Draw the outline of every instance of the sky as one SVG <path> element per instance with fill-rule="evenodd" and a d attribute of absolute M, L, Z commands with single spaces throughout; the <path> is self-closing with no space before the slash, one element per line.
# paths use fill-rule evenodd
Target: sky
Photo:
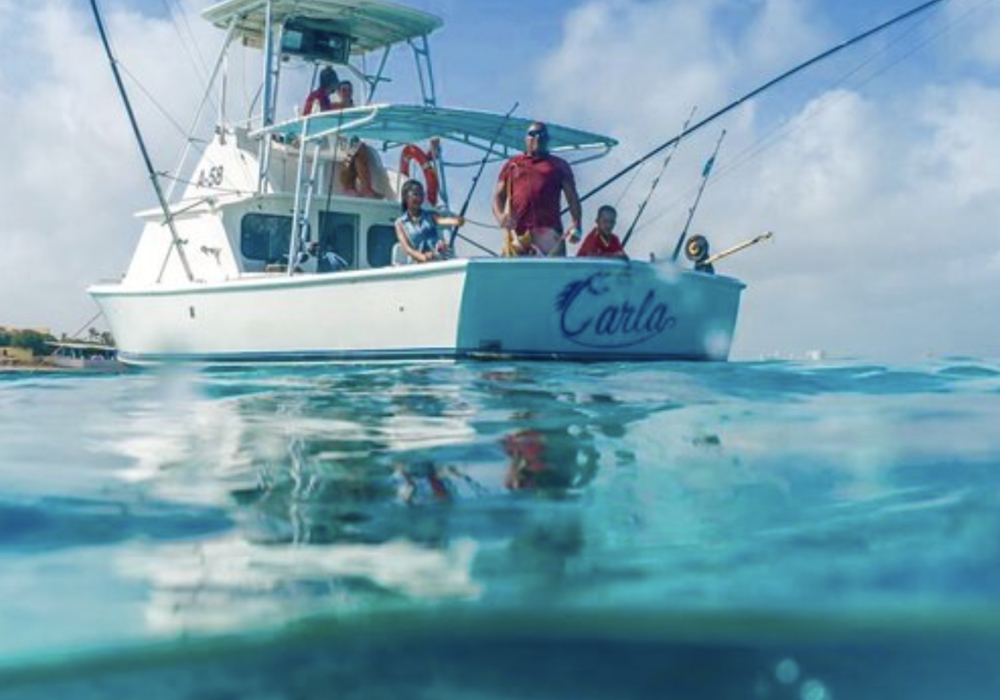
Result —
<path fill-rule="evenodd" d="M 825 356 L 907 361 L 946 356 L 1000 357 L 1000 25 L 1000 0 L 950 0 L 939 8 L 817 66 L 734 111 L 680 144 L 628 247 L 636 258 L 671 250 L 695 198 L 702 168 L 723 128 L 727 132 L 715 167 L 689 231 L 707 235 L 715 253 L 771 229 L 775 238 L 720 261 L 718 271 L 746 282 L 732 359 Z M 915 0 L 551 0 L 545 4 L 523 0 L 417 0 L 407 3 L 440 15 L 446 24 L 431 40 L 439 104 L 506 112 L 517 100 L 517 114 L 606 133 L 622 143 L 609 157 L 575 167 L 583 194 L 637 157 L 677 133 L 692 108 L 705 117 L 795 64 L 909 8 Z M 91 283 L 123 274 L 141 229 L 132 213 L 156 203 L 103 55 L 88 4 L 79 0 L 0 0 L 0 152 L 5 154 L 0 199 L 0 325 L 51 328 L 56 334 L 102 324 L 84 290 Z M 222 34 L 198 17 L 204 0 L 102 0 L 109 30 L 157 170 L 174 171 Z M 621 229 L 627 228 L 662 162 L 659 158 L 584 202 L 587 222 L 601 203 L 617 204 Z M 259 73 L 250 55 L 230 63 L 230 118 L 242 117 Z M 401 70 L 382 98 L 414 100 L 409 63 L 397 55 L 389 66 Z M 488 220 L 488 194 L 497 169 L 491 165 L 473 196 L 472 219 Z M 304 68 L 284 79 L 284 110 L 300 100 L 308 78 Z M 449 187 L 460 204 L 469 186 L 469 174 L 456 173 Z M 490 243 L 495 233 L 470 225 L 469 234 Z"/>

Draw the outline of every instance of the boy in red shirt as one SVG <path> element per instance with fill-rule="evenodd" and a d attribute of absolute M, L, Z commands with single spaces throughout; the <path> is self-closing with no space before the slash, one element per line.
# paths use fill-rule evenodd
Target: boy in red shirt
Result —
<path fill-rule="evenodd" d="M 577 257 L 616 257 L 628 259 L 620 240 L 613 232 L 617 217 L 616 209 L 609 205 L 603 205 L 599 208 L 596 220 L 596 225 L 586 236 L 577 253 Z"/>

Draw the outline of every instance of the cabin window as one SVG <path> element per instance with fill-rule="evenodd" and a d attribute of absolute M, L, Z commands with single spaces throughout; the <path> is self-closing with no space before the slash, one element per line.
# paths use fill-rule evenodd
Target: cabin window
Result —
<path fill-rule="evenodd" d="M 390 225 L 373 225 L 368 229 L 367 238 L 367 257 L 369 266 L 373 268 L 389 266 L 392 261 L 392 249 L 397 240 L 395 228 Z"/>
<path fill-rule="evenodd" d="M 355 214 L 347 214 L 339 212 L 328 212 L 320 211 L 319 216 L 319 252 L 320 256 L 331 251 L 345 260 L 350 268 L 355 270 L 358 266 L 357 259 L 357 234 L 359 227 L 359 216 Z"/>
<path fill-rule="evenodd" d="M 241 221 L 241 229 L 240 248 L 242 256 L 248 260 L 266 262 L 277 262 L 288 255 L 292 225 L 292 218 L 288 216 L 252 213 L 244 216 Z"/>

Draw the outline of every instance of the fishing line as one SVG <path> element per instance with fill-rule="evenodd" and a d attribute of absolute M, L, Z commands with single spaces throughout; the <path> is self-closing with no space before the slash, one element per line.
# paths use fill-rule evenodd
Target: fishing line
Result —
<path fill-rule="evenodd" d="M 870 75 L 850 84 L 850 79 L 880 58 L 888 54 L 922 26 L 930 20 L 929 16 L 918 21 L 911 27 L 905 30 L 882 49 L 875 52 L 837 80 L 830 83 L 823 92 L 829 92 L 841 87 L 859 88 L 871 83 L 908 58 L 954 28 L 958 20 L 951 22 L 941 30 L 911 46 L 896 57 L 874 70 Z M 804 128 L 819 115 L 813 115 L 793 125 L 789 124 L 777 129 L 753 146 L 736 155 L 732 162 L 721 168 L 718 177 L 722 178 L 730 172 L 743 166 L 747 160 L 751 160 L 761 153 L 771 148 L 784 138 Z M 834 95 L 832 102 L 836 103 L 846 98 Z M 972 13 L 970 9 L 966 14 Z"/>
<path fill-rule="evenodd" d="M 201 81 L 203 89 L 208 90 L 208 70 L 204 58 L 200 52 L 198 44 L 195 40 L 183 8 L 178 0 L 160 0 L 180 41 L 186 55 Z M 177 13 L 182 17 L 189 36 L 185 37 L 177 20 Z M 171 1 L 178 8 L 176 14 L 170 5 Z"/>
<path fill-rule="evenodd" d="M 152 95 L 138 79 L 128 69 L 121 61 L 118 61 L 119 68 L 146 97 L 161 114 L 186 140 L 189 136 L 185 128 L 169 114 L 169 113 Z"/>
<path fill-rule="evenodd" d="M 922 18 L 891 41 L 884 47 L 874 52 L 836 80 L 830 82 L 821 92 L 829 92 L 845 86 L 859 88 L 872 82 L 917 52 L 947 33 L 963 22 L 974 12 L 978 11 L 992 0 L 987 0 L 968 10 L 960 17 L 949 23 L 942 29 L 915 44 L 864 78 L 851 83 L 852 78 L 896 48 L 930 20 L 930 16 Z M 754 145 L 736 154 L 730 162 L 720 168 L 714 179 L 723 179 L 732 173 L 741 169 L 764 153 L 792 135 L 808 127 L 820 115 L 814 114 L 801 120 L 781 126 L 767 134 Z M 684 203 L 685 199 L 678 197 L 651 216 L 639 230 L 642 230 L 658 221 Z M 831 103 L 836 104 L 845 99 L 845 95 L 834 95 Z M 692 187 L 684 191 L 690 193 L 696 188 Z"/>
<path fill-rule="evenodd" d="M 162 277 L 163 271 L 170 256 L 175 250 L 189 283 L 195 279 L 183 247 L 183 240 L 178 234 L 170 208 L 159 182 L 159 176 L 153 165 L 134 111 L 126 90 L 119 66 L 110 42 L 98 4 L 98 0 L 90 0 L 90 5 L 103 48 L 137 145 L 143 160 L 152 187 L 164 216 L 164 222 L 170 231 L 171 245 L 163 262 L 158 283 Z"/>
<path fill-rule="evenodd" d="M 624 249 L 634 232 L 647 206 L 655 192 L 661 179 L 679 147 L 681 140 L 677 140 L 673 147 L 669 149 L 660 169 L 652 182 L 648 193 L 641 203 L 627 231 L 622 240 L 621 247 Z M 682 132 L 687 129 L 697 110 L 697 106 L 694 105 L 682 126 Z"/>
<path fill-rule="evenodd" d="M 703 167 L 701 182 L 694 202 L 689 210 L 688 216 L 684 227 L 673 251 L 671 260 L 676 261 L 689 232 L 690 227 L 701 200 L 702 196 L 712 174 L 716 160 L 720 150 L 722 142 L 726 135 L 727 131 L 723 129 L 719 136 L 712 153 L 709 159 Z"/>
<path fill-rule="evenodd" d="M 614 205 L 617 210 L 620 206 L 622 201 L 628 193 L 636 181 L 645 165 L 645 163 L 635 170 L 632 176 L 621 193 L 616 200 Z"/>
<path fill-rule="evenodd" d="M 470 161 L 447 160 L 441 159 L 442 164 L 450 168 L 464 168 L 477 167 L 480 165 L 481 159 Z M 497 158 L 491 158 L 487 163 L 500 163 L 510 157 L 510 153 L 505 151 L 503 154 L 497 154 Z"/>
<path fill-rule="evenodd" d="M 458 215 L 460 219 L 464 218 L 470 204 L 472 196 L 479 182 L 493 149 L 506 127 L 511 117 L 519 105 L 519 101 L 515 101 L 504 117 L 487 147 L 483 157 L 474 176 L 465 200 Z M 482 250 L 487 250 L 492 256 L 497 257 L 495 252 L 473 242 L 459 232 L 460 226 L 454 226 L 452 230 L 448 246 L 453 249 L 456 238 L 460 238 Z"/>
<path fill-rule="evenodd" d="M 80 334 L 84 329 L 88 327 L 96 320 L 103 315 L 103 311 L 99 311 L 87 321 L 76 331 L 69 336 L 70 339 L 78 339 Z"/>
<path fill-rule="evenodd" d="M 491 223 L 483 222 L 468 218 L 466 218 L 466 224 L 478 227 L 485 228 L 496 229 L 497 227 L 495 222 Z"/>
<path fill-rule="evenodd" d="M 717 119 L 773 87 L 811 66 L 908 18 L 947 0 L 929 0 L 917 6 L 819 53 L 787 70 L 719 109 L 685 131 L 656 146 L 631 164 L 605 180 L 580 197 L 581 203 L 664 150 L 682 138 L 701 129 Z"/>

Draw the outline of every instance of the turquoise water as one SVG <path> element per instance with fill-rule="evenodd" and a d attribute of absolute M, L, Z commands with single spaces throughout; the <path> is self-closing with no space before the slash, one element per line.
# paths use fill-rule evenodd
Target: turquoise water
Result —
<path fill-rule="evenodd" d="M 189 698 L 797 698 L 1000 698 L 1000 362 L 952 357 L 903 366 L 853 362 L 591 365 L 472 363 L 106 376 L 0 374 L 0 698 L 100 697 Z"/>

